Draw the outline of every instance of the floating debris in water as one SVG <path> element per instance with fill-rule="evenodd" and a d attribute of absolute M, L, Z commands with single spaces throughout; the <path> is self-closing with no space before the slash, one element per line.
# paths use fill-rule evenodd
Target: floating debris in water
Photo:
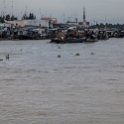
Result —
<path fill-rule="evenodd" d="M 6 59 L 9 59 L 9 55 L 10 54 L 6 55 Z"/>
<path fill-rule="evenodd" d="M 76 56 L 80 56 L 80 54 L 78 53 L 76 53 Z"/>
<path fill-rule="evenodd" d="M 19 50 L 22 51 L 22 50 L 23 49 Z"/>
<path fill-rule="evenodd" d="M 0 59 L 0 61 L 3 61 L 3 59 Z"/>
<path fill-rule="evenodd" d="M 96 53 L 92 52 L 91 51 L 91 55 L 94 55 Z"/>
<path fill-rule="evenodd" d="M 61 55 L 56 56 L 59 58 L 61 58 Z"/>
<path fill-rule="evenodd" d="M 60 45 L 58 48 L 59 49 L 61 49 Z"/>

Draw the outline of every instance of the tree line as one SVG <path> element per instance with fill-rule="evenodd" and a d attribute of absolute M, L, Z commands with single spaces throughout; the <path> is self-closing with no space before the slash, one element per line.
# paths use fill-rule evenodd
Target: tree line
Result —
<path fill-rule="evenodd" d="M 124 30 L 124 24 L 117 24 L 119 23 L 115 24 L 107 23 L 105 24 L 101 23 L 99 24 L 91 25 L 90 28 L 95 29 L 95 28 L 102 29 L 106 28 L 111 29 L 115 29 L 113 28 L 117 29 L 121 29 Z"/>
<path fill-rule="evenodd" d="M 0 16 L 0 23 L 4 23 L 4 20 L 9 21 L 18 20 L 18 17 L 14 16 L 15 15 L 6 14 L 5 16 L 3 15 Z M 23 15 L 21 19 L 24 20 L 26 20 L 30 19 L 31 20 L 36 19 L 36 16 L 32 13 L 30 12 L 28 16 L 25 12 Z"/>

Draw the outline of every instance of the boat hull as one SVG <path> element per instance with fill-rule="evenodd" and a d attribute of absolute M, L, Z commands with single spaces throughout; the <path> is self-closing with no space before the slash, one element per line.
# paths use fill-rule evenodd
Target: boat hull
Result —
<path fill-rule="evenodd" d="M 90 43 L 97 42 L 99 40 L 97 39 L 62 39 L 64 40 L 56 39 L 51 39 L 51 43 L 64 43 L 62 44 L 67 43 Z"/>

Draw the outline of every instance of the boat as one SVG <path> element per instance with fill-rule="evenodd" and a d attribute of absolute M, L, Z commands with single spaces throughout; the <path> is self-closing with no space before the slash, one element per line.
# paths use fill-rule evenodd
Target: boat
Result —
<path fill-rule="evenodd" d="M 98 34 L 97 38 L 100 40 L 108 40 L 109 38 L 108 33 L 107 32 L 103 30 L 104 31 L 99 31 Z"/>
<path fill-rule="evenodd" d="M 58 39 L 54 38 L 56 39 L 51 39 L 51 43 L 83 43 L 84 41 L 84 39 Z"/>
<path fill-rule="evenodd" d="M 85 40 L 84 43 L 93 43 L 98 41 L 97 37 L 96 39 L 91 39 L 89 38 Z"/>
<path fill-rule="evenodd" d="M 99 39 L 88 39 L 90 38 L 86 39 L 82 38 L 77 39 L 79 38 L 75 39 L 58 39 L 54 38 L 53 40 L 52 38 L 50 43 L 64 43 L 62 44 L 67 43 L 91 43 L 99 41 L 97 40 Z"/>
<path fill-rule="evenodd" d="M 35 27 L 24 27 L 26 28 L 22 28 L 17 32 L 18 34 L 18 39 L 21 40 L 37 40 L 42 39 L 41 36 L 38 31 L 40 31 Z"/>

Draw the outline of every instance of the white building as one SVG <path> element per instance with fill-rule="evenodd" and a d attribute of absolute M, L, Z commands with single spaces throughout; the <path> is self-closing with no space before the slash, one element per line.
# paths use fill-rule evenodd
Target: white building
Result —
<path fill-rule="evenodd" d="M 33 26 L 42 27 L 49 28 L 51 25 L 49 21 L 50 20 L 41 20 L 35 19 L 37 20 L 19 20 L 9 21 L 5 21 L 6 23 L 11 24 L 15 26 L 25 27 L 26 26 Z"/>

